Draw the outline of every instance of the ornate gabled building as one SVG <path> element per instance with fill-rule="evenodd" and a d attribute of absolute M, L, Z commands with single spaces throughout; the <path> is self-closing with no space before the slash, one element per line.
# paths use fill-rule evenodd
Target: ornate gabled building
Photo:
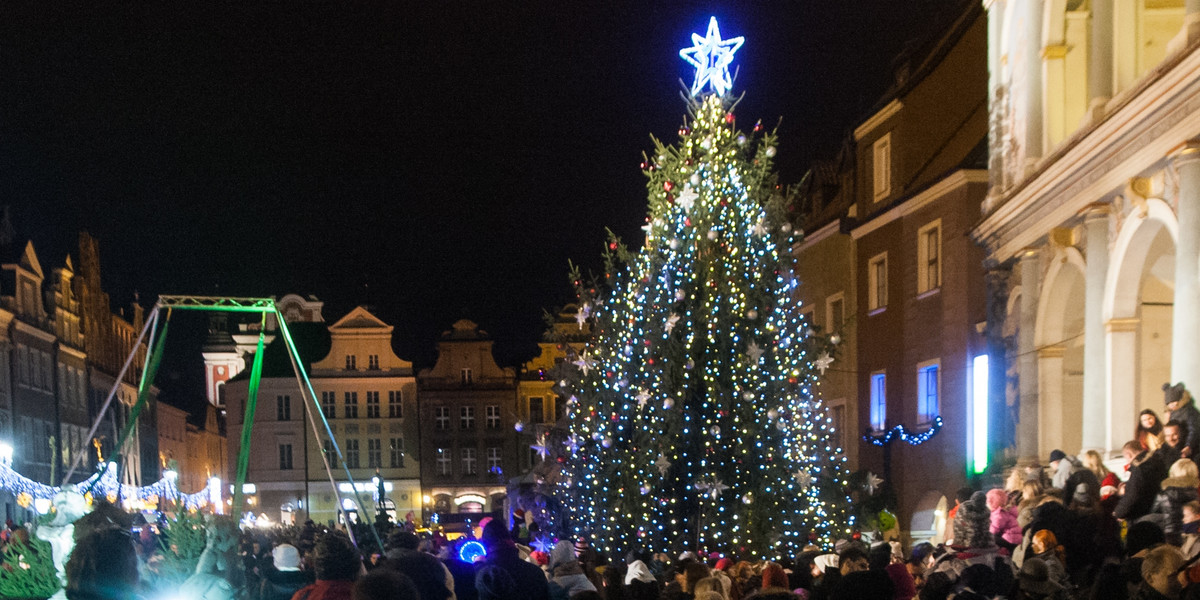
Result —
<path fill-rule="evenodd" d="M 972 237 L 984 247 L 993 276 L 989 296 L 998 309 L 988 323 L 990 337 L 1003 341 L 1009 371 L 992 393 L 1004 401 L 1016 431 L 1015 440 L 1000 440 L 1012 457 L 1026 463 L 1045 462 L 1053 448 L 1073 453 L 1092 448 L 1114 455 L 1131 436 L 1140 410 L 1164 411 L 1162 385 L 1168 381 L 1200 386 L 1200 246 L 1200 4 L 1178 0 L 988 0 L 990 149 L 988 198 Z"/>
<path fill-rule="evenodd" d="M 464 319 L 454 323 L 451 329 L 443 333 L 438 343 L 438 358 L 434 367 L 422 370 L 418 376 L 420 421 L 423 425 L 421 440 L 421 479 L 429 510 L 440 514 L 497 512 L 504 508 L 507 481 L 521 472 L 517 435 L 514 428 L 518 413 L 516 375 L 512 368 L 500 368 L 492 355 L 492 339 L 473 322 Z"/>

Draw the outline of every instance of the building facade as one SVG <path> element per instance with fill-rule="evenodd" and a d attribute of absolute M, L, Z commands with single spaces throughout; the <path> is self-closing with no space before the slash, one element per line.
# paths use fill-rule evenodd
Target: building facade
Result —
<path fill-rule="evenodd" d="M 492 353 L 492 341 L 486 332 L 469 320 L 460 320 L 441 336 L 438 345 L 438 358 L 434 367 L 422 370 L 418 376 L 420 421 L 423 425 L 421 433 L 421 478 L 428 511 L 440 514 L 496 512 L 504 509 L 507 480 L 523 472 L 515 424 L 518 413 L 516 376 L 513 369 L 498 367 Z"/>
<path fill-rule="evenodd" d="M 1162 384 L 1170 382 L 1200 387 L 1200 351 L 1193 342 L 1200 333 L 1200 241 L 1200 33 L 1200 4 L 1181 0 L 1157 2 L 1102 0 L 1080 3 L 1051 0 L 996 0 L 988 2 L 990 137 L 988 197 L 972 236 L 985 248 L 989 267 L 996 273 L 991 302 L 1004 307 L 988 324 L 990 336 L 1004 341 L 1009 367 L 1004 387 L 992 390 L 1012 412 L 1016 440 L 1003 440 L 1022 463 L 1045 462 L 1052 449 L 1073 453 L 1092 448 L 1114 455 L 1133 433 L 1136 416 L 1143 408 L 1163 412 Z"/>

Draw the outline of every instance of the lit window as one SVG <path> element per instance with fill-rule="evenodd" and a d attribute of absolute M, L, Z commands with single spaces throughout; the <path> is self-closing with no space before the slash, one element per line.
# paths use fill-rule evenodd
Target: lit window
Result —
<path fill-rule="evenodd" d="M 918 270 L 918 293 L 924 293 L 939 288 L 941 284 L 940 251 L 941 238 L 940 233 L 940 219 L 921 228 L 918 233 L 918 260 L 917 264 Z"/>
<path fill-rule="evenodd" d="M 931 423 L 940 413 L 939 396 L 939 364 L 935 361 L 928 363 L 924 363 L 918 367 L 918 420 L 922 423 Z"/>
<path fill-rule="evenodd" d="M 870 260 L 868 268 L 868 302 L 869 310 L 873 311 L 886 307 L 888 299 L 887 272 L 887 256 L 886 252 L 876 256 Z"/>
<path fill-rule="evenodd" d="M 891 156 L 890 133 L 873 142 L 873 182 L 874 200 L 878 201 L 887 197 L 891 191 L 890 181 L 891 171 Z"/>
<path fill-rule="evenodd" d="M 876 431 L 883 431 L 886 427 L 886 374 L 883 372 L 877 372 L 870 375 L 870 420 L 871 428 Z"/>

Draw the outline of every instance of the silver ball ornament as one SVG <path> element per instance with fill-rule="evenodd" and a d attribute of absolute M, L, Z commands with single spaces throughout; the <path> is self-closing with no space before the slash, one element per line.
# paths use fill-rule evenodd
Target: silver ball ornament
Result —
<path fill-rule="evenodd" d="M 643 495 L 644 495 L 648 494 L 651 490 L 651 489 L 648 485 L 644 484 L 642 484 L 639 488 L 639 492 Z"/>
<path fill-rule="evenodd" d="M 747 310 L 746 317 L 749 319 L 753 320 L 758 318 L 758 311 L 754 309 Z"/>
<path fill-rule="evenodd" d="M 779 411 L 775 408 L 768 409 L 767 415 L 769 419 L 773 420 L 777 419 L 779 415 Z"/>
<path fill-rule="evenodd" d="M 710 427 L 709 431 L 711 435 L 715 436 L 719 436 L 721 432 L 721 428 L 717 425 L 714 425 Z"/>
<path fill-rule="evenodd" d="M 523 422 L 519 421 L 515 423 L 514 428 L 517 432 L 521 432 L 523 431 L 525 427 L 525 423 Z"/>
<path fill-rule="evenodd" d="M 684 300 L 686 296 L 686 292 L 681 289 L 677 289 L 674 294 L 675 300 L 680 301 Z"/>
<path fill-rule="evenodd" d="M 835 345 L 840 344 L 841 340 L 841 336 L 838 334 L 832 334 L 829 339 L 830 342 Z"/>
<path fill-rule="evenodd" d="M 714 230 L 709 230 L 706 235 L 707 239 L 711 241 L 715 241 L 718 237 L 718 233 Z"/>
<path fill-rule="evenodd" d="M 673 408 L 675 403 L 672 398 L 669 397 L 664 400 L 663 404 L 663 408 L 669 410 Z"/>
<path fill-rule="evenodd" d="M 747 505 L 753 504 L 753 499 L 752 494 L 749 492 L 742 496 L 742 502 Z"/>
<path fill-rule="evenodd" d="M 747 140 L 746 136 L 744 135 L 739 135 L 736 139 L 738 145 L 740 146 L 745 144 Z"/>
<path fill-rule="evenodd" d="M 612 446 L 613 442 L 612 438 L 608 437 L 606 437 L 601 441 L 601 445 L 605 448 L 609 448 Z"/>
<path fill-rule="evenodd" d="M 768 146 L 765 150 L 765 155 L 770 158 L 775 156 L 777 151 L 774 146 Z"/>
<path fill-rule="evenodd" d="M 699 186 L 701 182 L 701 177 L 697 173 L 693 173 L 689 178 L 689 182 L 694 186 Z"/>
<path fill-rule="evenodd" d="M 781 230 L 786 233 L 791 231 L 793 226 L 789 223 L 783 223 L 785 224 L 781 225 Z"/>
<path fill-rule="evenodd" d="M 680 245 L 680 241 L 676 238 L 672 238 L 668 243 L 669 247 L 673 250 L 677 250 L 678 249 Z"/>

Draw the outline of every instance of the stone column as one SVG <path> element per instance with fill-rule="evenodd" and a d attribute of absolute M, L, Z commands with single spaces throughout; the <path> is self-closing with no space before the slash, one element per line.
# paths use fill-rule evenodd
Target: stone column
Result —
<path fill-rule="evenodd" d="M 1038 302 L 1040 293 L 1040 275 L 1041 267 L 1037 250 L 1032 248 L 1024 251 L 1020 257 L 1020 276 L 1021 294 L 1019 312 L 1018 347 L 1019 401 L 1017 443 L 1018 460 L 1020 464 L 1034 464 L 1038 462 L 1039 436 L 1038 358 L 1035 346 L 1035 332 Z"/>
<path fill-rule="evenodd" d="M 1196 346 L 1200 337 L 1200 142 L 1191 142 L 1174 158 L 1179 178 L 1179 194 L 1177 206 L 1178 236 L 1176 245 L 1171 376 L 1173 383 L 1182 381 L 1195 394 L 1200 391 L 1200 349 Z"/>
<path fill-rule="evenodd" d="M 1113 94 L 1113 0 L 1091 0 L 1091 37 L 1088 50 L 1089 67 L 1088 72 L 1089 113 L 1093 115 L 1093 122 L 1102 114 L 1103 106 Z"/>
<path fill-rule="evenodd" d="M 1095 449 L 1104 451 L 1107 437 L 1107 422 L 1110 406 L 1106 373 L 1106 340 L 1105 322 L 1102 309 L 1109 262 L 1108 240 L 1109 224 L 1109 212 L 1106 206 L 1101 205 L 1089 210 L 1085 218 L 1087 234 L 1086 246 L 1087 256 L 1085 279 L 1084 334 L 1084 364 L 1082 434 L 1082 450 Z"/>
<path fill-rule="evenodd" d="M 1024 139 L 1025 148 L 1026 168 L 1030 168 L 1043 153 L 1044 119 L 1043 108 L 1043 76 L 1041 60 L 1042 46 L 1042 23 L 1044 19 L 1042 0 L 1026 0 L 1023 4 L 1023 24 L 1027 29 L 1021 36 L 1024 55 L 1027 57 L 1024 66 L 1026 72 L 1022 74 L 1023 79 L 1026 128 Z"/>
<path fill-rule="evenodd" d="M 1065 427 L 1069 426 L 1064 422 L 1063 391 L 1063 367 L 1065 347 L 1060 344 L 1036 349 L 1039 378 L 1038 383 L 1040 387 L 1039 404 L 1040 415 L 1047 418 L 1039 421 L 1038 435 L 1039 447 L 1037 454 L 1041 460 L 1046 460 L 1050 451 L 1054 449 L 1062 449 L 1066 444 Z"/>
<path fill-rule="evenodd" d="M 1110 452 L 1117 451 L 1130 439 L 1132 434 L 1130 425 L 1137 417 L 1137 399 L 1138 395 L 1136 367 L 1137 363 L 1137 334 L 1139 323 L 1138 318 L 1113 318 L 1106 323 L 1108 376 L 1110 382 L 1109 387 L 1110 409 L 1108 413 L 1108 434 L 1106 447 Z"/>

